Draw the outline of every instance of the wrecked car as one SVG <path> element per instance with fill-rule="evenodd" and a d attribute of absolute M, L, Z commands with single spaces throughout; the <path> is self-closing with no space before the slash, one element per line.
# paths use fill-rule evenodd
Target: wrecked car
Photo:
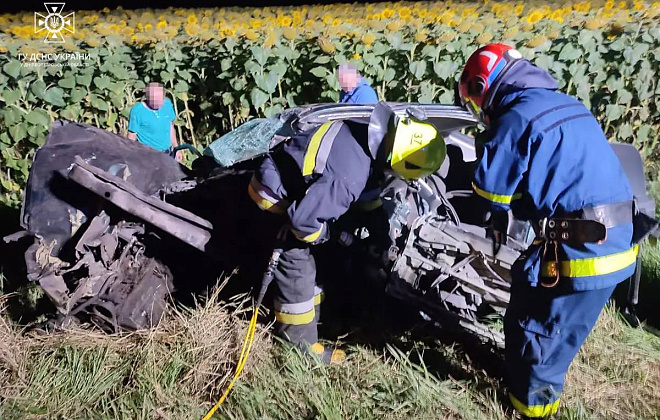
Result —
<path fill-rule="evenodd" d="M 375 105 L 322 104 L 289 109 L 258 127 L 249 122 L 212 144 L 193 162 L 191 170 L 182 166 L 168 156 L 99 128 L 62 120 L 54 121 L 45 144 L 36 152 L 21 211 L 21 224 L 26 232 L 13 236 L 30 235 L 35 241 L 25 254 L 29 280 L 39 283 L 58 311 L 52 323 L 63 327 L 73 322 L 90 321 L 109 331 L 146 328 L 157 324 L 173 291 L 185 289 L 194 276 L 217 276 L 233 265 L 254 263 L 258 251 L 246 257 L 245 244 L 240 243 L 240 222 L 228 216 L 230 190 L 246 195 L 247 185 L 262 156 L 295 133 L 333 120 L 350 119 L 370 123 Z M 478 154 L 473 138 L 462 133 L 477 123 L 470 113 L 456 106 L 386 103 L 393 113 L 432 122 L 445 138 L 448 156 L 440 169 L 426 179 L 408 182 L 390 177 L 380 196 L 388 218 L 388 248 L 378 261 L 380 271 L 386 273 L 386 293 L 416 306 L 423 317 L 444 327 L 462 330 L 501 347 L 505 336 L 493 321 L 503 314 L 509 301 L 510 267 L 535 237 L 531 224 L 510 218 L 507 241 L 496 253 L 486 228 L 481 226 L 470 184 Z M 655 203 L 647 195 L 642 163 L 639 153 L 631 145 L 613 144 L 633 187 L 638 206 L 645 214 L 654 215 Z"/>

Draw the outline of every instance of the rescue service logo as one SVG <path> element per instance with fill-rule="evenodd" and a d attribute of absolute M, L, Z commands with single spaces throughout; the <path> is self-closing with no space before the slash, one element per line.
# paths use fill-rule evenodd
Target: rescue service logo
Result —
<path fill-rule="evenodd" d="M 47 14 L 43 14 L 36 12 L 34 14 L 34 29 L 35 33 L 44 33 L 45 37 L 44 42 L 49 43 L 64 43 L 65 41 L 63 34 L 69 33 L 71 34 L 75 33 L 75 12 L 71 12 L 67 14 L 62 14 L 65 3 L 44 3 Z"/>

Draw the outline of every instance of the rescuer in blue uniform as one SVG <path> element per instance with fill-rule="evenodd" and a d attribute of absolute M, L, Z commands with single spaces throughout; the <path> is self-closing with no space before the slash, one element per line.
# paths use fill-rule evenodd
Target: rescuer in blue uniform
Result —
<path fill-rule="evenodd" d="M 351 209 L 370 206 L 364 202 L 363 191 L 383 178 L 384 171 L 389 170 L 406 179 L 420 178 L 434 172 L 441 166 L 446 154 L 445 142 L 433 125 L 408 118 L 398 118 L 385 104 L 378 104 L 373 112 L 370 125 L 353 121 L 339 121 L 329 122 L 311 130 L 302 132 L 287 140 L 282 147 L 269 154 L 251 180 L 248 192 L 253 201 L 263 210 L 282 215 L 291 235 L 284 242 L 279 262 L 274 274 L 278 289 L 274 307 L 277 333 L 288 341 L 318 355 L 327 363 L 340 361 L 344 356 L 340 350 L 325 349 L 318 341 L 317 325 L 319 304 L 322 298 L 322 290 L 316 282 L 316 265 L 310 248 L 333 238 L 346 245 L 353 239 L 335 229 L 336 221 Z"/>
<path fill-rule="evenodd" d="M 459 81 L 459 95 L 463 105 L 473 112 L 487 129 L 476 138 L 481 147 L 481 156 L 474 178 L 473 187 L 489 212 L 494 241 L 501 243 L 506 237 L 509 208 L 518 219 L 531 221 L 538 237 L 512 267 L 511 299 L 505 315 L 505 363 L 510 400 L 515 409 L 528 418 L 547 417 L 557 412 L 567 370 L 617 284 L 633 275 L 638 247 L 633 241 L 633 195 L 627 177 L 596 119 L 584 105 L 575 99 L 559 92 L 555 80 L 546 72 L 527 61 L 514 48 L 501 44 L 491 44 L 476 51 L 469 59 Z"/>

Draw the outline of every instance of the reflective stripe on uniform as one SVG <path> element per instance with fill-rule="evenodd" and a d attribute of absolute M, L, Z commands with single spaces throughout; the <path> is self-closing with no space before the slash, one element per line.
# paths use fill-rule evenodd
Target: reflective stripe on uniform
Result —
<path fill-rule="evenodd" d="M 321 226 L 317 231 L 310 234 L 307 234 L 303 232 L 292 229 L 293 232 L 296 237 L 297 238 L 303 242 L 312 243 L 319 239 L 319 238 L 323 232 L 325 226 Z"/>
<path fill-rule="evenodd" d="M 275 299 L 274 304 L 274 308 L 276 311 L 289 313 L 294 314 L 299 314 L 306 313 L 314 308 L 313 298 L 306 301 L 297 303 L 282 303 L 279 299 Z"/>
<path fill-rule="evenodd" d="M 315 292 L 314 301 L 314 305 L 320 305 L 323 301 L 325 296 L 322 288 L 318 286 L 315 286 Z"/>
<path fill-rule="evenodd" d="M 520 198 L 521 194 L 508 195 L 504 195 L 492 193 L 484 190 L 480 188 L 474 183 L 471 184 L 475 192 L 480 196 L 492 202 L 503 204 L 510 204 L 512 200 Z"/>
<path fill-rule="evenodd" d="M 563 277 L 583 277 L 610 274 L 626 268 L 635 263 L 638 252 L 638 244 L 626 251 L 614 254 L 592 258 L 560 261 L 560 270 L 559 275 Z M 557 262 L 551 261 L 543 264 L 541 274 L 544 277 L 555 277 L 557 274 Z"/>
<path fill-rule="evenodd" d="M 554 402 L 550 404 L 544 405 L 536 405 L 530 406 L 526 405 L 519 400 L 513 395 L 509 392 L 509 398 L 511 402 L 515 409 L 523 415 L 534 418 L 546 417 L 555 414 L 558 410 L 560 402 L 559 399 Z"/>
<path fill-rule="evenodd" d="M 314 320 L 315 316 L 315 311 L 313 308 L 310 312 L 303 314 L 295 314 L 281 313 L 275 310 L 275 315 L 276 321 L 282 324 L 295 325 L 305 325 L 310 323 Z"/>
<path fill-rule="evenodd" d="M 274 303 L 274 309 L 276 321 L 283 324 L 294 325 L 301 325 L 308 324 L 314 320 L 315 315 L 314 298 L 303 302 L 295 303 L 283 303 L 276 299 Z"/>
<path fill-rule="evenodd" d="M 262 210 L 266 210 L 274 213 L 281 214 L 285 213 L 288 203 L 284 200 L 277 197 L 270 189 L 259 182 L 255 176 L 253 176 L 248 187 L 248 193 L 251 198 Z"/>
<path fill-rule="evenodd" d="M 343 124 L 340 120 L 322 124 L 312 136 L 304 156 L 302 171 L 303 176 L 323 173 L 335 138 Z"/>

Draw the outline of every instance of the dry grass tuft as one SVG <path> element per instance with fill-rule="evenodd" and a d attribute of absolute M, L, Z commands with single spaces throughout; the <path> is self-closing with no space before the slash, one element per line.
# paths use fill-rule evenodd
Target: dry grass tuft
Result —
<path fill-rule="evenodd" d="M 245 296 L 223 304 L 218 298 L 221 286 L 194 309 L 171 307 L 157 328 L 127 334 L 111 335 L 83 327 L 76 327 L 48 334 L 22 333 L 12 326 L 0 301 L 0 382 L 7 385 L 0 387 L 0 418 L 30 418 L 30 413 L 40 413 L 47 418 L 187 418 L 191 412 L 203 415 L 203 407 L 212 403 L 226 386 L 228 377 L 232 375 L 247 327 L 246 317 L 251 311 L 250 303 Z M 256 361 L 265 359 L 270 343 L 266 330 L 258 327 L 250 359 L 246 369 L 248 373 Z"/>
<path fill-rule="evenodd" d="M 28 346 L 20 331 L 3 315 L 6 309 L 7 294 L 0 296 L 0 385 L 0 401 L 9 396 L 14 395 L 15 389 L 15 384 L 19 384 L 25 381 L 25 370 Z"/>
<path fill-rule="evenodd" d="M 223 303 L 218 297 L 221 286 L 194 308 L 171 308 L 156 329 L 129 334 L 109 335 L 79 327 L 47 335 L 27 334 L 13 326 L 3 314 L 3 301 L 0 297 L 0 412 L 2 420 L 71 418 L 98 419 L 200 419 L 219 396 L 233 373 L 251 312 L 250 302 L 243 296 Z M 258 329 L 248 364 L 218 416 L 235 419 L 359 418 L 364 419 L 513 419 L 512 414 L 501 405 L 500 382 L 473 365 L 473 360 L 456 345 L 414 343 L 406 352 L 392 345 L 384 349 L 350 348 L 348 361 L 340 367 L 318 365 L 288 346 L 274 345 L 264 325 Z M 624 419 L 657 417 L 660 404 L 660 338 L 624 325 L 614 309 L 608 307 L 569 372 L 567 389 L 562 406 L 562 419 L 610 418 Z M 448 373 L 438 369 L 442 365 L 453 366 Z"/>
<path fill-rule="evenodd" d="M 646 332 L 642 329 L 632 329 L 622 321 L 614 308 L 608 306 L 600 317 L 596 327 L 581 350 L 569 371 L 564 405 L 576 407 L 581 406 L 588 407 L 592 417 L 601 418 L 626 419 L 655 418 L 660 415 L 660 345 L 660 338 Z"/>
<path fill-rule="evenodd" d="M 191 362 L 191 369 L 183 380 L 193 393 L 214 396 L 219 395 L 226 384 L 227 379 L 232 375 L 236 360 L 240 352 L 247 329 L 246 319 L 250 317 L 253 309 L 247 298 L 237 298 L 232 302 L 225 304 L 219 303 L 218 296 L 221 288 L 217 288 L 205 303 L 192 312 L 174 311 L 170 314 L 176 322 L 166 322 L 167 337 L 175 343 Z M 270 337 L 267 328 L 258 328 L 244 372 L 249 372 L 254 365 L 265 358 L 271 345 Z"/>

